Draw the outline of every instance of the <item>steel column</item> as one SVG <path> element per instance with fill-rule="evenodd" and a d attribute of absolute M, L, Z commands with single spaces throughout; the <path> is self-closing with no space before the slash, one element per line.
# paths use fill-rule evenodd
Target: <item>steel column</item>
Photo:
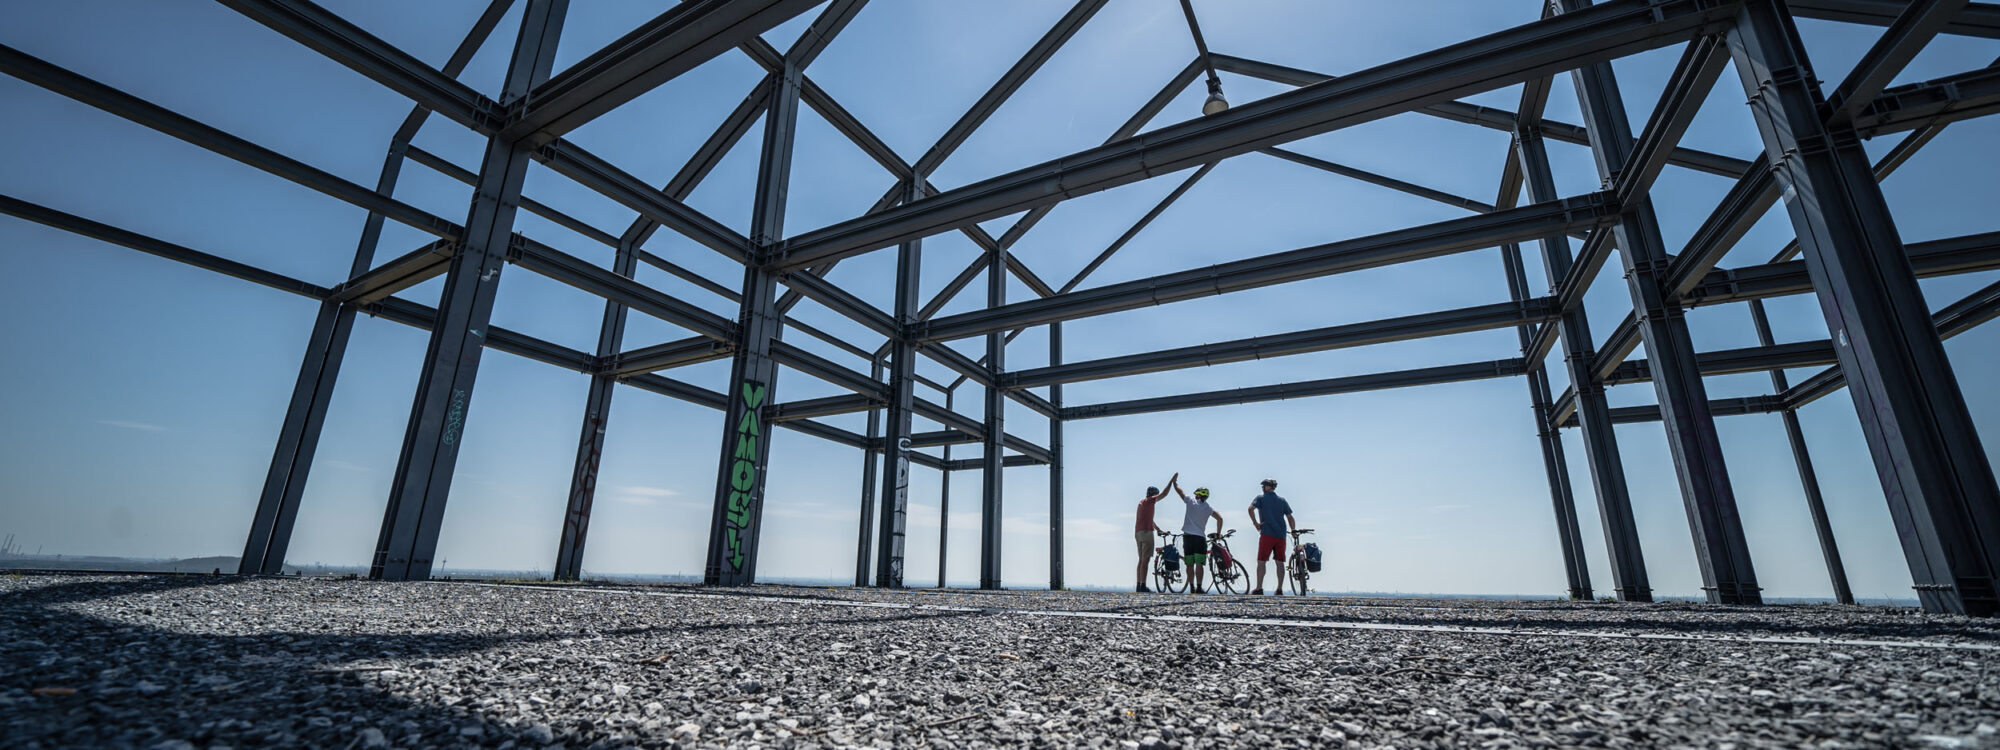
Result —
<path fill-rule="evenodd" d="M 1661 284 L 1670 261 L 1649 196 L 1642 192 L 1623 197 L 1621 220 L 1612 227 L 1653 378 L 1708 598 L 1715 603 L 1756 604 L 1762 601 L 1718 436 L 1681 307 L 1668 301 Z M 1608 182 L 1619 182 L 1637 147 L 1610 63 L 1600 61 L 1571 72 L 1600 176 Z M 1562 0 L 1563 8 L 1570 13 L 1589 7 L 1589 0 Z M 1654 113 L 1655 118 L 1684 116 L 1682 111 Z"/>
<path fill-rule="evenodd" d="M 1527 375 L 1533 415 L 1547 475 L 1555 514 L 1556 530 L 1564 563 L 1570 598 L 1586 601 L 1593 599 L 1587 560 L 1584 556 L 1564 448 L 1557 430 L 1550 420 L 1550 389 L 1546 369 L 1529 362 Z M 1511 298 L 1518 303 L 1527 293 L 1525 274 L 1519 247 L 1513 244 L 1502 246 L 1502 256 Z M 1532 346 L 1534 337 L 1528 324 L 1516 327 L 1524 355 Z M 1554 320 L 1542 325 L 1558 325 Z"/>
<path fill-rule="evenodd" d="M 778 307 L 778 273 L 754 263 L 746 263 L 732 368 L 704 578 L 707 585 L 743 585 L 753 582 L 770 441 L 761 419 L 764 405 L 772 402 L 779 368 L 772 352 L 783 332 L 782 314 Z M 788 60 L 768 101 L 750 239 L 753 250 L 781 240 L 799 104 L 801 71 Z"/>
<path fill-rule="evenodd" d="M 986 360 L 993 381 L 985 386 L 984 396 L 980 589 L 997 589 L 1001 587 L 1001 578 L 1004 457 L 1004 414 L 1007 390 L 1000 384 L 1000 373 L 1005 372 L 1004 331 L 996 330 L 986 334 Z M 987 268 L 987 308 L 991 309 L 1004 305 L 1006 297 L 1006 248 L 995 248 Z"/>
<path fill-rule="evenodd" d="M 354 308 L 331 299 L 322 302 L 304 356 L 239 565 L 239 574 L 280 574 L 299 506 L 310 472 L 354 320 Z M 367 273 L 378 245 L 384 217 L 372 212 L 368 215 L 349 273 L 349 279 Z M 403 161 L 402 144 L 396 142 L 389 150 L 377 186 L 377 193 L 392 194 Z"/>
<path fill-rule="evenodd" d="M 2000 491 L 1883 195 L 1854 130 L 1826 126 L 1827 106 L 1785 4 L 1776 0 L 1747 1 L 1727 39 L 1768 154 L 1775 154 L 1786 203 L 1883 487 L 1919 596 L 1926 611 L 1987 615 L 2000 613 L 1995 587 L 2000 574 Z"/>
<path fill-rule="evenodd" d="M 917 322 L 916 312 L 921 302 L 920 280 L 921 240 L 911 240 L 898 246 L 895 282 L 894 319 L 889 367 L 889 389 L 883 457 L 885 483 L 883 487 L 875 586 L 900 589 L 903 585 L 903 565 L 909 484 L 912 422 L 917 354 L 915 342 L 910 338 L 910 327 Z M 922 174 L 918 174 L 905 184 L 904 201 L 914 200 L 921 195 Z"/>
<path fill-rule="evenodd" d="M 1050 386 L 1049 401 L 1059 414 L 1050 418 L 1049 425 L 1048 452 L 1050 457 L 1049 470 L 1050 537 L 1049 544 L 1049 590 L 1064 590 L 1064 421 L 1060 416 L 1063 398 L 1061 383 Z M 1051 366 L 1060 366 L 1063 361 L 1062 323 L 1056 323 L 1049 326 L 1049 362 Z"/>
<path fill-rule="evenodd" d="M 872 535 L 877 497 L 877 462 L 878 452 L 875 447 L 880 438 L 881 422 L 881 410 L 871 407 L 867 414 L 866 437 L 869 445 L 863 448 L 863 471 L 857 545 L 857 557 L 854 586 L 859 587 L 868 585 L 872 556 Z M 882 376 L 882 364 L 877 362 L 872 365 L 870 378 L 879 381 Z M 887 455 L 887 451 L 880 451 L 880 455 Z"/>
<path fill-rule="evenodd" d="M 1596 357 L 1582 304 L 1565 312 L 1557 323 L 1566 369 L 1576 395 L 1578 419 L 1596 494 L 1617 596 L 1624 601 L 1652 601 L 1652 596 L 1622 462 L 1602 384 L 1598 384 L 1591 367 Z M 1525 127 L 1515 133 L 1515 156 L 1520 160 L 1524 187 L 1531 200 L 1543 200 L 1555 195 L 1555 185 L 1540 131 Z M 1552 288 L 1560 285 L 1571 272 L 1572 260 L 1567 237 L 1552 233 L 1540 241 L 1545 273 Z"/>
<path fill-rule="evenodd" d="M 1786 409 L 1780 412 L 1815 531 L 1828 571 L 1830 582 L 1838 602 L 1844 604 L 1855 603 L 1827 514 L 1824 502 L 1799 420 L 1794 410 Z M 1749 305 L 1760 346 L 1771 347 L 1774 341 L 1763 302 L 1753 299 Z M 1789 387 L 1783 369 L 1772 369 L 1769 374 L 1776 393 L 1784 393 Z"/>
<path fill-rule="evenodd" d="M 946 578 L 948 543 L 949 511 L 951 477 L 951 444 L 945 444 L 942 451 L 942 462 L 945 467 L 941 471 L 939 552 L 938 553 L 938 588 L 946 587 Z M 953 410 L 954 392 L 948 390 L 945 394 L 945 410 Z"/>
<path fill-rule="evenodd" d="M 617 380 L 616 376 L 608 371 L 593 374 L 587 395 L 578 446 L 553 576 L 554 580 L 579 580 L 601 457 L 605 443 L 611 401 Z M 595 356 L 602 360 L 616 355 L 622 348 L 623 335 L 628 316 L 628 308 L 615 300 L 606 300 Z M 614 273 L 630 279 L 636 271 L 637 248 L 628 242 L 621 242 L 614 259 Z"/>
<path fill-rule="evenodd" d="M 372 578 L 390 580 L 428 579 L 500 276 L 506 264 L 520 193 L 530 160 L 528 150 L 498 137 L 489 139 L 459 252 L 451 262 L 410 416 L 370 573 Z M 514 103 L 548 76 L 561 32 L 568 0 L 528 0 L 505 80 L 502 103 Z"/>

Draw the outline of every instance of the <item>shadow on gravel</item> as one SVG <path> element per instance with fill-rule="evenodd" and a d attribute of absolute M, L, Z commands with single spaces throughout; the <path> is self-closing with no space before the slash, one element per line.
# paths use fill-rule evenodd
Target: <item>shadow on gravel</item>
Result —
<path fill-rule="evenodd" d="M 380 661 L 422 664 L 425 659 L 565 637 L 561 632 L 527 636 L 486 636 L 466 634 L 344 635 L 297 632 L 262 632 L 246 635 L 194 634 L 110 620 L 59 608 L 114 597 L 235 584 L 249 579 L 229 577 L 162 576 L 66 583 L 0 594 L 0 733 L 9 748 L 185 746 L 173 744 L 295 747 L 492 746 L 508 743 L 534 748 L 566 739 L 560 730 L 494 722 L 459 704 L 461 697 L 439 695 L 435 701 L 414 701 L 386 690 L 400 677 Z M 135 616 L 176 604 L 132 602 Z"/>
<path fill-rule="evenodd" d="M 1592 611 L 1586 618 L 1511 615 L 1476 617 L 1440 614 L 1422 615 L 1323 612 L 1303 613 L 1276 611 L 1253 613 L 1259 619 L 1439 627 L 1542 629 L 1557 631 L 1668 633 L 1680 635 L 1758 635 L 1844 639 L 1900 639 L 1954 637 L 1979 642 L 2000 643 L 2000 630 L 1971 624 L 1871 622 L 1807 623 L 1779 618 L 1760 617 L 1755 610 L 1734 608 L 1721 612 L 1673 610 L 1626 615 Z M 1714 618 L 1715 614 L 1727 615 L 1727 619 Z"/>

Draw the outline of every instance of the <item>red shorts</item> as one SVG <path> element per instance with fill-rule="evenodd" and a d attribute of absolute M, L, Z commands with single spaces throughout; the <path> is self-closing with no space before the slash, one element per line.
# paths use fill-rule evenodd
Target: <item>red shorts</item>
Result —
<path fill-rule="evenodd" d="M 1260 535 L 1257 560 L 1260 564 L 1267 560 L 1276 560 L 1282 564 L 1285 552 L 1285 539 L 1281 537 Z"/>

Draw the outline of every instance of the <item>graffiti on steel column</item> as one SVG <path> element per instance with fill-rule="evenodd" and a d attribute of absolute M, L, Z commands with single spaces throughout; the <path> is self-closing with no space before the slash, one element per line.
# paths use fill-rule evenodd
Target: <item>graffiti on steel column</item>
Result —
<path fill-rule="evenodd" d="M 760 471 L 759 460 L 759 441 L 761 437 L 761 406 L 767 394 L 766 385 L 745 380 L 740 386 L 741 416 L 735 428 L 735 444 L 729 471 L 730 490 L 724 521 L 725 552 L 732 573 L 741 573 L 744 568 L 745 557 L 743 546 L 747 539 L 755 505 Z"/>
<path fill-rule="evenodd" d="M 894 515 L 891 528 L 892 538 L 889 542 L 892 546 L 889 575 L 891 586 L 901 587 L 903 578 L 903 545 L 905 530 L 910 461 L 909 456 L 912 449 L 912 439 L 906 436 L 898 439 L 893 486 L 894 490 L 891 511 Z"/>
<path fill-rule="evenodd" d="M 446 445 L 454 445 L 461 432 L 466 408 L 467 391 L 463 389 L 454 389 L 448 408 L 442 438 L 442 442 Z"/>

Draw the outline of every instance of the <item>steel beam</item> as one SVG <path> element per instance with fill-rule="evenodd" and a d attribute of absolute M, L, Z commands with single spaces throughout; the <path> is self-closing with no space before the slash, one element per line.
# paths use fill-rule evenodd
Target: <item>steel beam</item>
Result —
<path fill-rule="evenodd" d="M 580 580 L 602 453 L 605 446 L 611 402 L 617 380 L 614 374 L 601 371 L 592 375 L 586 396 L 577 449 L 552 578 L 556 580 Z M 617 300 L 606 299 L 595 354 L 600 361 L 618 354 L 621 348 L 629 309 Z M 637 270 L 637 248 L 625 243 L 614 256 L 614 274 L 629 280 Z"/>
<path fill-rule="evenodd" d="M 1213 116 L 1164 128 L 791 238 L 775 249 L 767 261 L 787 270 L 812 266 L 976 222 L 1056 202 L 1259 149 L 1355 125 L 1584 64 L 1667 45 L 1720 30 L 1734 5 L 1713 0 L 1615 0 L 1582 12 L 1568 13 L 1240 106 Z"/>
<path fill-rule="evenodd" d="M 535 88 L 524 106 L 515 108 L 501 134 L 504 139 L 537 146 L 572 130 L 817 5 L 814 0 L 687 0 L 583 59 Z"/>
<path fill-rule="evenodd" d="M 1681 307 L 1669 301 L 1660 281 L 1670 261 L 1649 196 L 1639 192 L 1622 201 L 1623 215 L 1611 229 L 1619 251 L 1644 348 L 1648 353 L 1655 387 L 1708 598 L 1712 603 L 1757 604 L 1763 602 L 1729 478 L 1719 436 L 1707 408 L 1708 399 Z M 1594 63 L 1571 72 L 1601 178 L 1615 184 L 1624 179 L 1620 171 L 1642 160 L 1644 143 L 1635 140 L 1610 63 Z M 1566 14 L 1587 9 L 1590 0 L 1559 0 Z M 1688 107 L 1653 113 L 1653 119 L 1685 117 Z M 1674 130 L 1673 126 L 1648 125 L 1647 130 Z"/>
<path fill-rule="evenodd" d="M 1600 193 L 1558 200 L 1225 263 L 935 319 L 917 327 L 920 341 L 943 341 L 1024 326 L 1070 320 L 1148 306 L 1454 254 L 1540 236 L 1602 226 L 1614 218 L 1617 209 L 1607 194 Z"/>
<path fill-rule="evenodd" d="M 1885 134 L 1958 121 L 2000 112 L 2000 66 L 1989 67 L 1929 81 L 1892 88 L 1858 111 L 1853 118 L 1853 126 L 1859 136 L 1870 138 Z"/>
<path fill-rule="evenodd" d="M 748 259 L 750 240 L 739 235 L 725 225 L 652 188 L 637 178 L 570 142 L 555 139 L 530 152 L 536 161 L 594 191 L 686 236 L 692 240 L 740 262 Z"/>
<path fill-rule="evenodd" d="M 1828 572 L 1831 586 L 1839 604 L 1855 604 L 1827 513 L 1800 422 L 1795 411 L 1787 409 L 1780 412 L 1810 515 Z M 1754 326 L 1761 346 L 1769 347 L 1775 344 L 1763 303 L 1754 299 L 1749 305 Z M 1769 374 L 1775 392 L 1782 394 L 1790 387 L 1782 369 L 1772 369 Z"/>
<path fill-rule="evenodd" d="M 1875 98 L 1953 18 L 1968 5 L 1967 0 L 1915 0 L 1902 10 L 1831 95 L 1827 97 L 1827 118 L 1833 126 L 1845 125 Z"/>
<path fill-rule="evenodd" d="M 1543 297 L 1294 332 L 1029 369 L 1009 373 L 1002 378 L 1008 388 L 1022 389 L 1203 366 L 1210 366 L 1376 344 L 1539 323 L 1557 319 L 1550 298 Z"/>
<path fill-rule="evenodd" d="M 1587 135 L 1583 127 L 1539 117 L 1521 118 L 1516 112 L 1453 101 L 1446 101 L 1415 109 L 1417 113 L 1509 133 L 1522 126 L 1540 126 L 1549 139 L 1588 146 Z M 1217 69 L 1288 85 L 1302 87 L 1340 78 L 1335 76 L 1222 54 L 1212 55 Z M 1669 152 L 1669 164 L 1735 179 L 1743 174 L 1747 162 L 1731 157 L 1677 146 Z M 1546 76 L 1527 79 L 1531 83 Z"/>
<path fill-rule="evenodd" d="M 1775 345 L 1741 348 L 1697 353 L 1696 359 L 1701 375 L 1706 376 L 1772 371 L 1830 365 L 1836 362 L 1834 347 L 1830 341 L 1818 340 Z M 1647 360 L 1639 359 L 1623 363 L 1603 380 L 1603 385 L 1612 386 L 1653 381 L 1654 374 Z"/>
<path fill-rule="evenodd" d="M 889 396 L 885 418 L 883 469 L 884 485 L 880 503 L 882 510 L 877 536 L 881 541 L 877 557 L 874 581 L 877 587 L 902 588 L 903 582 L 911 451 L 909 438 L 912 433 L 917 346 L 905 332 L 914 321 L 921 293 L 921 240 L 913 240 L 898 247 L 894 283 L 895 316 L 887 324 L 893 352 L 888 366 Z M 905 183 L 905 200 L 914 199 L 921 189 L 914 179 Z"/>
<path fill-rule="evenodd" d="M 390 580 L 423 580 L 428 578 L 449 491 L 499 279 L 507 259 L 518 200 L 529 162 L 528 152 L 508 141 L 489 137 L 463 238 L 463 246 L 450 265 L 398 462 L 370 572 L 371 578 Z M 549 74 L 567 7 L 567 0 L 527 0 L 521 27 L 504 82 L 503 101 L 516 101 Z"/>
<path fill-rule="evenodd" d="M 1594 359 L 1593 342 L 1579 294 L 1575 308 L 1562 308 L 1564 280 L 1588 277 L 1572 259 L 1568 240 L 1557 232 L 1544 232 L 1539 241 L 1546 280 L 1557 292 L 1558 305 L 1563 317 L 1555 323 L 1564 352 L 1564 366 L 1577 396 L 1569 401 L 1581 418 L 1584 449 L 1597 501 L 1616 593 L 1623 601 L 1651 601 L 1652 594 L 1632 511 L 1628 487 L 1604 391 L 1588 370 Z M 1555 185 L 1540 128 L 1524 127 L 1515 133 L 1512 152 L 1519 162 L 1522 182 L 1530 200 L 1545 201 L 1555 196 Z M 1599 228 L 1592 239 L 1609 235 Z"/>
<path fill-rule="evenodd" d="M 1790 13 L 1798 17 L 1882 26 L 1889 26 L 1895 23 L 1909 4 L 1909 0 L 1795 0 L 1789 4 Z M 1943 33 L 1996 39 L 2000 39 L 2000 5 L 1988 3 L 1968 3 L 1943 27 Z"/>
<path fill-rule="evenodd" d="M 1522 375 L 1527 371 L 1522 360 L 1516 358 L 1310 381 L 1231 389 L 1067 407 L 1063 409 L 1063 420 L 1100 418 L 1218 406 L 1458 382 Z"/>
<path fill-rule="evenodd" d="M 832 396 L 765 405 L 763 420 L 767 423 L 779 423 L 801 419 L 861 412 L 871 412 L 882 407 L 882 402 L 870 396 L 859 394 L 844 394 Z M 875 438 L 870 438 L 871 446 Z"/>
<path fill-rule="evenodd" d="M 731 343 L 704 336 L 696 336 L 614 354 L 605 357 L 606 364 L 602 372 L 615 378 L 623 378 L 680 366 L 717 360 L 728 356 L 734 351 Z"/>
<path fill-rule="evenodd" d="M 938 587 L 942 590 L 946 585 L 946 577 L 948 556 L 950 488 L 951 482 L 950 468 L 953 462 L 951 455 L 951 446 L 947 444 L 943 446 L 941 474 L 938 552 Z M 944 410 L 951 411 L 955 408 L 953 391 L 946 390 Z"/>
<path fill-rule="evenodd" d="M 1731 51 L 1768 153 L 1776 154 L 1788 208 L 1853 397 L 1920 599 L 1927 611 L 1988 615 L 2000 613 L 2000 492 L 1937 331 L 1856 131 L 1824 123 L 1825 103 L 1785 5 L 1775 0 L 1750 0 L 1729 33 Z"/>
<path fill-rule="evenodd" d="M 770 445 L 759 422 L 763 405 L 772 401 L 779 368 L 773 352 L 783 332 L 782 312 L 778 308 L 777 273 L 756 265 L 746 265 L 725 419 L 704 576 L 705 584 L 738 586 L 753 583 L 761 526 L 762 502 Z M 766 112 L 750 241 L 753 247 L 764 247 L 782 238 L 799 103 L 799 69 L 789 60 L 783 74 L 779 75 Z"/>
<path fill-rule="evenodd" d="M 1721 73 L 1728 58 L 1719 35 L 1696 39 L 1688 45 L 1673 71 L 1659 101 L 1623 163 L 1612 172 L 1615 177 L 1612 190 L 1624 204 L 1647 195 L 1652 184 L 1663 169 Z"/>
<path fill-rule="evenodd" d="M 881 410 L 870 408 L 867 413 L 867 428 L 866 435 L 869 445 L 863 449 L 863 477 L 857 536 L 857 554 L 854 578 L 854 586 L 859 587 L 868 585 L 873 560 L 871 535 L 877 498 L 877 458 L 882 452 L 880 448 Z M 882 365 L 878 362 L 872 365 L 871 379 L 880 380 L 882 376 Z"/>
<path fill-rule="evenodd" d="M 0 71 L 57 93 L 347 203 L 377 213 L 436 237 L 457 239 L 464 229 L 449 221 L 177 113 L 6 46 L 0 44 Z"/>
<path fill-rule="evenodd" d="M 1517 326 L 1530 393 L 1530 404 L 1550 489 L 1558 539 L 1571 600 L 1591 601 L 1594 597 L 1564 449 L 1559 432 L 1551 419 L 1550 386 L 1545 362 L 1562 326 L 1563 313 L 1558 310 L 1556 319 L 1543 321 L 1539 326 L 1524 324 Z M 1516 113 L 1517 123 L 1533 128 L 1542 122 L 1552 81 L 1549 77 L 1537 77 L 1524 83 Z M 1526 180 L 1525 164 L 1511 141 L 1495 203 L 1496 208 L 1512 208 L 1519 203 Z M 1500 249 L 1511 301 L 1520 302 L 1529 298 L 1529 289 L 1519 245 L 1509 243 Z M 1545 183 L 1541 189 L 1546 193 L 1550 187 Z"/>
<path fill-rule="evenodd" d="M 308 0 L 219 0 L 224 5 L 394 91 L 415 101 L 419 106 L 486 134 L 505 120 L 504 107 L 455 79 L 455 73 L 432 69 L 413 56 Z"/>
<path fill-rule="evenodd" d="M 980 589 L 997 589 L 1001 587 L 1003 514 L 1004 425 L 1006 390 L 999 382 L 999 373 L 1005 372 L 1005 343 L 1003 331 L 995 330 L 986 335 L 986 361 L 991 373 L 985 386 L 983 436 Z M 996 248 L 987 267 L 987 309 L 1003 306 L 1006 300 L 1006 248 Z"/>
<path fill-rule="evenodd" d="M 1049 530 L 1049 588 L 1053 591 L 1064 590 L 1064 494 L 1065 484 L 1064 461 L 1064 421 L 1060 416 L 1063 398 L 1062 384 L 1050 385 L 1049 402 L 1058 414 L 1050 418 L 1048 427 L 1049 479 Z M 1055 323 L 1049 327 L 1049 361 L 1052 366 L 1061 366 L 1064 360 L 1061 323 Z"/>

